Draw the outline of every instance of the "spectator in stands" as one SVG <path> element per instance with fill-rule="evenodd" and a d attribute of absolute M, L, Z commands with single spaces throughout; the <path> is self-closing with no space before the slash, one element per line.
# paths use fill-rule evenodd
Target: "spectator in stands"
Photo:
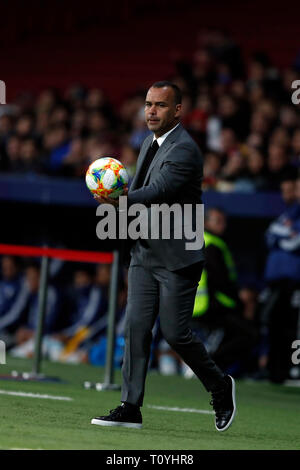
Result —
<path fill-rule="evenodd" d="M 124 337 L 125 329 L 125 315 L 127 300 L 128 276 L 127 270 L 121 274 L 120 278 L 116 310 L 116 320 L 115 331 L 116 335 L 115 340 L 114 361 L 115 367 L 120 367 L 122 363 L 125 343 Z M 86 358 L 91 364 L 104 366 L 106 361 L 107 343 L 106 324 L 104 330 L 103 328 L 99 337 L 95 338 L 96 342 L 88 344 Z M 110 265 L 99 265 L 96 278 L 99 285 L 108 293 L 108 288 L 110 281 L 111 270 Z"/>
<path fill-rule="evenodd" d="M 68 110 L 65 106 L 61 105 L 57 105 L 51 112 L 49 116 L 49 124 L 50 126 L 61 125 L 67 125 L 69 121 L 69 114 Z"/>
<path fill-rule="evenodd" d="M 299 79 L 299 75 L 298 71 L 294 68 L 292 67 L 288 67 L 282 71 L 282 93 L 281 98 L 283 103 L 287 105 L 291 106 L 291 96 L 292 84 L 294 81 Z"/>
<path fill-rule="evenodd" d="M 7 114 L 2 114 L 4 115 L 0 115 L 0 143 L 5 143 L 7 138 L 14 130 L 14 122 L 13 117 Z"/>
<path fill-rule="evenodd" d="M 84 151 L 87 157 L 87 166 L 93 161 L 101 157 L 102 156 L 117 155 L 117 150 L 113 143 L 110 139 L 101 138 L 93 136 L 95 137 L 90 137 L 84 142 L 86 143 L 85 147 L 86 147 Z"/>
<path fill-rule="evenodd" d="M 258 334 L 252 317 L 245 316 L 242 302 L 239 296 L 237 284 L 237 275 L 234 262 L 228 247 L 223 238 L 227 221 L 224 212 L 217 208 L 210 208 L 205 214 L 205 231 L 204 235 L 206 248 L 205 256 L 206 258 L 205 265 L 198 288 L 195 301 L 194 312 L 191 322 L 191 326 L 195 333 L 204 341 L 206 348 L 218 365 L 232 374 L 237 375 L 246 371 L 242 369 L 247 363 L 248 358 L 258 339 Z M 174 362 L 178 361 L 178 357 L 171 352 L 164 342 L 159 347 L 159 368 L 164 372 L 171 370 L 175 371 L 177 368 Z M 184 363 L 183 368 L 183 374 L 188 378 L 193 376 L 192 372 Z M 166 355 L 168 359 L 168 369 L 165 369 L 164 359 Z M 246 315 L 250 312 L 245 309 Z"/>
<path fill-rule="evenodd" d="M 285 105 L 280 108 L 280 110 L 279 117 L 281 126 L 288 131 L 290 136 L 299 126 L 299 116 L 297 113 L 297 111 L 293 105 Z"/>
<path fill-rule="evenodd" d="M 292 162 L 298 169 L 300 165 L 300 129 L 296 129 L 293 134 L 292 139 L 291 145 L 292 149 Z"/>
<path fill-rule="evenodd" d="M 266 366 L 268 361 L 268 341 L 266 337 L 266 331 L 261 321 L 261 301 L 264 295 L 260 295 L 255 285 L 246 282 L 246 283 L 239 291 L 239 297 L 243 304 L 243 316 L 250 321 L 258 333 L 258 339 L 257 344 L 253 350 L 246 363 L 246 372 L 245 377 L 255 380 L 264 380 L 268 378 L 268 374 L 266 370 Z"/>
<path fill-rule="evenodd" d="M 96 275 L 95 279 L 96 285 L 98 285 L 101 289 L 106 297 L 107 298 L 108 298 L 111 275 L 111 266 L 112 265 L 103 263 L 103 264 L 98 265 L 96 269 Z"/>
<path fill-rule="evenodd" d="M 269 140 L 270 144 L 278 145 L 284 147 L 288 153 L 290 141 L 290 137 L 288 131 L 283 127 L 276 127 L 271 134 Z"/>
<path fill-rule="evenodd" d="M 85 102 L 87 108 L 90 109 L 98 109 L 102 107 L 106 103 L 106 99 L 104 94 L 102 90 L 96 88 L 92 88 L 94 89 L 89 90 Z"/>
<path fill-rule="evenodd" d="M 89 115 L 87 126 L 91 133 L 91 135 L 95 135 L 96 136 L 108 130 L 110 126 L 108 121 L 104 115 L 103 112 L 96 110 L 92 110 Z"/>
<path fill-rule="evenodd" d="M 196 109 L 191 109 L 185 117 L 184 121 L 186 126 L 189 130 L 195 134 L 195 132 L 203 133 L 206 131 L 208 118 L 210 113 L 209 108 L 210 107 L 209 102 L 207 95 L 200 95 L 197 99 Z"/>
<path fill-rule="evenodd" d="M 60 176 L 61 175 L 67 177 L 84 177 L 87 169 L 88 165 L 87 157 L 85 153 L 85 140 L 80 137 L 76 137 L 71 140 L 69 153 L 65 157 L 58 172 Z"/>
<path fill-rule="evenodd" d="M 20 286 L 17 294 L 13 301 L 1 318 L 0 325 L 0 331 L 5 330 L 14 335 L 12 343 L 17 344 L 11 350 L 12 355 L 23 357 L 32 357 L 34 346 L 34 334 L 37 326 L 38 316 L 38 294 L 40 278 L 40 268 L 36 263 L 31 263 L 25 270 L 25 277 Z M 52 286 L 48 286 L 46 314 L 45 319 L 44 332 L 46 335 L 54 332 L 58 326 L 59 310 L 59 300 L 57 292 Z"/>
<path fill-rule="evenodd" d="M 220 175 L 220 180 L 216 187 L 219 191 L 240 191 L 242 192 L 247 191 L 251 191 L 253 188 L 251 184 L 247 179 L 246 168 L 246 160 L 240 151 L 235 151 L 228 159 L 222 168 Z"/>
<path fill-rule="evenodd" d="M 53 88 L 49 88 L 44 90 L 43 90 L 38 97 L 36 105 L 36 111 L 38 115 L 41 112 L 45 112 L 50 114 L 50 113 L 59 102 L 60 101 L 59 94 L 57 90 Z"/>
<path fill-rule="evenodd" d="M 269 147 L 267 162 L 268 174 L 268 190 L 280 190 L 280 184 L 284 176 L 289 175 L 295 175 L 296 173 L 290 163 L 285 147 L 282 145 L 274 144 L 270 144 Z"/>
<path fill-rule="evenodd" d="M 70 133 L 72 138 L 84 137 L 88 135 L 88 131 L 87 127 L 88 117 L 87 111 L 84 109 L 78 109 L 72 114 L 71 119 L 71 129 Z"/>
<path fill-rule="evenodd" d="M 266 190 L 268 186 L 267 179 L 267 173 L 265 165 L 264 155 L 263 155 L 262 151 L 257 148 L 253 148 L 249 147 L 248 152 L 246 158 L 246 170 L 244 175 L 244 179 L 251 185 L 252 191 L 262 191 Z"/>
<path fill-rule="evenodd" d="M 16 135 L 11 135 L 7 140 L 6 144 L 7 166 L 7 170 L 10 172 L 14 172 L 18 173 L 21 169 L 20 154 L 21 146 L 21 142 L 20 138 Z"/>
<path fill-rule="evenodd" d="M 95 283 L 101 290 L 107 300 L 109 296 L 110 283 L 111 279 L 111 264 L 101 264 L 97 266 L 96 272 Z M 119 282 L 119 288 L 118 299 L 116 320 L 117 324 L 122 321 L 122 316 L 125 312 L 125 306 L 127 299 L 126 295 L 127 289 L 127 273 L 124 277 L 120 275 Z M 101 332 L 101 334 L 105 334 L 107 325 L 106 324 L 104 328 Z"/>
<path fill-rule="evenodd" d="M 264 139 L 262 135 L 260 133 L 256 132 L 253 132 L 249 134 L 246 140 L 246 144 L 248 148 L 250 148 L 263 149 L 264 145 Z"/>
<path fill-rule="evenodd" d="M 218 181 L 220 177 L 221 167 L 221 156 L 216 152 L 208 152 L 205 156 L 204 160 L 203 175 L 204 175 L 203 182 L 203 188 L 206 189 L 211 188 L 215 188 Z"/>
<path fill-rule="evenodd" d="M 34 138 L 31 138 L 27 138 L 22 140 L 20 148 L 19 171 L 22 172 L 30 172 L 41 173 L 43 170 L 43 160 L 40 156 L 39 148 L 37 142 Z"/>
<path fill-rule="evenodd" d="M 268 328 L 269 353 L 268 368 L 271 382 L 282 383 L 287 379 L 293 366 L 291 362 L 291 345 L 297 334 L 298 315 L 300 304 L 299 300 L 300 282 L 300 179 L 296 183 L 296 203 L 290 204 L 292 197 L 288 197 L 289 204 L 285 212 L 270 225 L 266 233 L 266 241 L 269 252 L 265 269 L 265 279 L 268 285 L 267 295 L 265 297 L 265 307 L 262 312 L 262 321 Z"/>
<path fill-rule="evenodd" d="M 94 284 L 92 274 L 86 269 L 76 270 L 74 277 L 73 285 L 69 293 L 69 297 L 71 302 L 71 308 L 70 310 L 71 314 L 69 320 L 69 326 L 61 333 L 68 339 L 74 336 L 80 329 L 93 326 L 98 321 L 102 315 L 106 313 L 107 303 L 107 294 L 105 291 Z"/>
<path fill-rule="evenodd" d="M 296 182 L 294 178 L 288 176 L 282 180 L 280 184 L 281 195 L 287 207 L 293 205 L 297 203 L 296 190 Z"/>
<path fill-rule="evenodd" d="M 67 361 L 78 362 L 85 361 L 87 357 L 87 352 L 92 344 L 106 331 L 107 325 L 108 288 L 110 280 L 110 268 L 105 265 L 98 266 L 95 281 L 89 268 L 82 268 L 75 271 L 73 283 L 68 293 L 69 303 L 69 316 L 67 326 L 53 337 L 60 343 L 55 345 L 56 350 L 58 349 L 60 354 L 56 358 L 62 361 Z"/>
<path fill-rule="evenodd" d="M 79 84 L 75 84 L 66 90 L 65 95 L 65 99 L 70 105 L 70 109 L 71 109 L 76 112 L 78 110 L 82 110 L 84 109 L 84 105 L 87 95 L 87 91 L 85 87 Z"/>
<path fill-rule="evenodd" d="M 45 135 L 44 141 L 44 145 L 46 149 L 49 153 L 49 161 L 48 165 L 51 172 L 54 172 L 59 169 L 63 162 L 65 158 L 70 152 L 70 144 L 69 133 L 68 128 L 66 124 L 57 124 L 50 126 Z"/>
<path fill-rule="evenodd" d="M 42 141 L 43 137 L 50 125 L 50 116 L 48 112 L 46 111 L 38 111 L 36 108 L 36 133 L 39 140 L 40 141 Z"/>
<path fill-rule="evenodd" d="M 174 54 L 176 65 L 176 80 L 184 91 L 183 110 L 184 123 L 204 152 L 218 152 L 222 156 L 217 173 L 223 173 L 224 178 L 219 185 L 210 181 L 207 187 L 213 187 L 217 190 L 279 190 L 281 180 L 292 167 L 299 168 L 300 141 L 298 128 L 300 120 L 299 109 L 291 104 L 291 83 L 299 77 L 293 68 L 283 70 L 281 78 L 266 54 L 259 52 L 252 55 L 245 69 L 239 48 L 226 33 L 214 29 L 202 31 L 198 38 L 197 49 L 190 64 L 179 54 Z M 55 89 L 50 88 L 40 93 L 35 103 L 32 95 L 24 96 L 15 102 L 19 105 L 11 109 L 11 115 L 0 115 L 0 170 L 14 172 L 32 171 L 57 176 L 83 178 L 86 164 L 102 155 L 118 154 L 119 147 L 129 160 L 128 169 L 132 177 L 134 170 L 134 156 L 130 147 L 137 151 L 148 132 L 141 114 L 144 104 L 144 90 L 138 90 L 121 103 L 117 115 L 103 91 L 97 88 L 85 89 L 81 84 L 74 84 L 62 95 Z M 214 170 L 208 167 L 219 166 L 217 159 L 211 156 L 207 159 L 206 170 L 210 175 Z M 260 152 L 268 156 L 265 171 Z M 245 148 L 252 156 L 244 158 Z M 233 154 L 233 162 L 228 161 Z M 243 157 L 238 156 L 237 150 Z"/>
<path fill-rule="evenodd" d="M 271 124 L 270 122 L 261 111 L 256 111 L 251 115 L 250 124 L 250 133 L 252 133 L 260 135 L 263 140 L 263 145 L 265 146 L 267 141 L 268 135 L 269 130 L 270 132 Z"/>
<path fill-rule="evenodd" d="M 238 102 L 232 95 L 226 94 L 219 98 L 218 107 L 218 113 L 221 118 L 223 128 L 229 128 L 233 130 L 238 138 L 241 139 L 247 136 L 248 128 L 248 123 L 249 117 L 239 107 Z"/>
<path fill-rule="evenodd" d="M 8 158 L 6 150 L 7 144 L 8 139 L 13 135 L 14 131 L 14 121 L 13 117 L 8 114 L 4 112 L 3 115 L 0 111 L 0 171 L 6 171 L 10 169 Z"/>
<path fill-rule="evenodd" d="M 206 258 L 205 267 L 199 285 L 196 297 L 192 323 L 192 327 L 201 336 L 206 338 L 206 346 L 219 367 L 226 368 L 233 367 L 237 357 L 239 360 L 238 369 L 232 368 L 232 374 L 241 372 L 243 365 L 243 360 L 246 360 L 257 340 L 258 336 L 252 320 L 243 316 L 243 310 L 237 287 L 237 275 L 234 261 L 228 247 L 223 238 L 227 222 L 225 214 L 219 208 L 211 208 L 206 212 L 205 221 L 205 232 Z"/>
<path fill-rule="evenodd" d="M 224 128 L 221 130 L 220 141 L 220 150 L 225 160 L 226 161 L 239 150 L 239 143 L 237 139 L 237 137 L 235 133 L 232 129 L 228 128 Z"/>
<path fill-rule="evenodd" d="M 11 256 L 3 256 L 1 260 L 0 300 L 0 336 L 5 341 L 8 348 L 13 344 L 13 334 L 18 326 L 18 322 L 20 321 L 22 312 L 22 307 L 26 298 L 25 290 L 19 263 L 18 259 Z"/>
<path fill-rule="evenodd" d="M 265 118 L 270 123 L 271 129 L 273 129 L 277 122 L 278 118 L 278 108 L 276 104 L 273 100 L 265 98 L 259 102 L 256 108 L 256 110 L 260 113 L 262 113 Z"/>
<path fill-rule="evenodd" d="M 16 338 L 18 345 L 33 337 L 37 326 L 39 312 L 38 307 L 38 296 L 40 281 L 40 268 L 38 264 L 32 262 L 25 270 L 25 281 L 27 293 L 26 305 L 21 313 L 23 320 L 21 325 L 16 332 Z M 59 313 L 59 300 L 57 290 L 52 286 L 48 286 L 47 293 L 47 304 L 44 327 L 44 333 L 49 334 L 55 332 L 58 325 Z"/>
<path fill-rule="evenodd" d="M 25 114 L 20 116 L 16 123 L 16 134 L 21 138 L 26 138 L 31 137 L 34 131 L 34 121 L 33 117 L 29 114 Z"/>
<path fill-rule="evenodd" d="M 122 121 L 124 125 L 127 130 L 131 127 L 134 120 L 144 107 L 144 92 L 142 93 L 137 93 L 134 95 L 125 99 L 120 108 L 119 114 Z"/>

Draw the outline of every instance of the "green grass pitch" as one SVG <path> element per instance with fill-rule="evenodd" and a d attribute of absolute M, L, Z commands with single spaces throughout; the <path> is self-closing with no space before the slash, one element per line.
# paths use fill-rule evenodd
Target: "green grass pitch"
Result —
<path fill-rule="evenodd" d="M 150 450 L 210 450 L 300 449 L 300 389 L 267 383 L 260 383 L 237 381 L 237 414 L 233 424 L 225 433 L 219 433 L 214 429 L 214 415 L 154 409 L 150 406 L 188 408 L 212 411 L 209 404 L 210 396 L 196 379 L 187 380 L 179 376 L 165 377 L 151 371 L 147 376 L 145 399 L 143 409 L 143 429 L 109 428 L 89 424 L 92 417 L 105 413 L 120 403 L 120 392 L 108 391 L 85 390 L 82 383 L 86 380 L 97 382 L 103 381 L 104 370 L 90 365 L 69 365 L 52 363 L 45 361 L 43 365 L 43 371 L 46 375 L 59 377 L 68 383 L 23 382 L 0 380 L 0 410 L 1 422 L 0 449 L 61 449 Z M 12 370 L 31 371 L 31 361 L 7 358 L 7 365 L 0 365 L 0 375 L 9 374 Z M 31 397 L 7 395 L 9 391 L 70 397 L 71 401 L 60 401 Z M 119 369 L 116 373 L 116 383 L 122 383 Z"/>

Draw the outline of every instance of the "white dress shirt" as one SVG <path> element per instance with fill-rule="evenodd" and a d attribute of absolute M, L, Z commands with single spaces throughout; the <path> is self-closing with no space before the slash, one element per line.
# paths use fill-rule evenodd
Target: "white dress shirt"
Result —
<path fill-rule="evenodd" d="M 157 140 L 157 142 L 159 146 L 160 147 L 169 134 L 179 125 L 179 123 L 170 130 L 161 136 L 156 139 L 155 135 L 154 134 L 152 143 L 155 141 L 153 140 Z"/>

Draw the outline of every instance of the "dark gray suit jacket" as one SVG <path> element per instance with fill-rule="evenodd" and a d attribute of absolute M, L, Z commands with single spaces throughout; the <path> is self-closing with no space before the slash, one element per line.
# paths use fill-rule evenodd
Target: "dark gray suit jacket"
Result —
<path fill-rule="evenodd" d="M 138 159 L 136 174 L 133 180 L 128 193 L 128 207 L 140 202 L 149 208 L 151 204 L 166 204 L 171 205 L 176 203 L 180 205 L 184 214 L 184 204 L 190 204 L 192 216 L 188 221 L 183 217 L 178 223 L 182 224 L 182 239 L 174 239 L 174 225 L 171 226 L 171 239 L 163 239 L 160 232 L 159 239 L 148 238 L 147 243 L 155 255 L 169 271 L 180 269 L 200 261 L 204 260 L 204 245 L 197 249 L 187 250 L 185 244 L 194 241 L 185 237 L 184 224 L 189 224 L 194 232 L 196 228 L 196 204 L 202 204 L 202 194 L 201 185 L 203 174 L 203 158 L 197 145 L 180 123 L 167 137 L 158 150 L 147 172 L 143 186 L 136 190 L 136 186 L 142 165 L 153 139 L 153 135 L 148 136 L 142 145 Z M 151 228 L 151 219 L 150 208 L 146 216 Z M 203 239 L 203 226 L 197 236 Z M 130 252 L 134 255 L 134 245 Z"/>

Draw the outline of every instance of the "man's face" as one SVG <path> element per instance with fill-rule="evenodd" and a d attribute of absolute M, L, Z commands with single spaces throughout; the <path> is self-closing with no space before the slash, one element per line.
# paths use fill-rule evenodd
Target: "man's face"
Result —
<path fill-rule="evenodd" d="M 91 279 L 88 273 L 87 272 L 78 270 L 78 271 L 75 272 L 74 279 L 74 284 L 76 288 L 83 288 L 89 286 L 91 282 Z"/>
<path fill-rule="evenodd" d="M 111 266 L 106 264 L 104 264 L 98 266 L 96 274 L 96 282 L 101 286 L 109 286 L 110 281 L 111 277 Z"/>
<path fill-rule="evenodd" d="M 17 268 L 15 263 L 11 258 L 7 256 L 8 257 L 3 257 L 2 262 L 2 275 L 4 279 L 9 280 L 13 279 L 16 276 L 17 272 Z"/>
<path fill-rule="evenodd" d="M 34 293 L 38 291 L 39 288 L 40 276 L 39 270 L 33 267 L 28 267 L 26 271 L 26 279 L 30 292 Z"/>
<path fill-rule="evenodd" d="M 295 182 L 293 181 L 283 181 L 280 186 L 282 198 L 286 204 L 291 204 L 295 201 L 296 197 L 296 193 Z"/>
<path fill-rule="evenodd" d="M 296 182 L 296 191 L 295 189 L 296 193 L 295 191 L 297 201 L 298 201 L 299 204 L 300 202 L 300 179 L 297 179 Z"/>
<path fill-rule="evenodd" d="M 226 222 L 226 218 L 224 214 L 220 212 L 215 210 L 211 210 L 208 216 L 206 221 L 205 228 L 213 233 L 218 236 L 222 236 L 225 232 L 227 223 Z"/>
<path fill-rule="evenodd" d="M 150 131 L 154 132 L 155 136 L 159 137 L 173 128 L 178 122 L 180 116 L 181 104 L 175 104 L 175 98 L 173 89 L 170 87 L 163 87 L 161 88 L 150 88 L 147 94 L 145 102 L 145 120 Z"/>

